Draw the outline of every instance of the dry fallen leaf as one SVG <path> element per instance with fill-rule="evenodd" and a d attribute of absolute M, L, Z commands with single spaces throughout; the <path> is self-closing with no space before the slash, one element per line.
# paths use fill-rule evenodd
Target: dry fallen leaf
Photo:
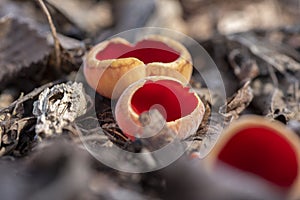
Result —
<path fill-rule="evenodd" d="M 8 17 L 0 18 L 0 81 L 1 85 L 22 74 L 22 76 L 31 74 L 34 69 L 30 70 L 33 64 L 42 61 L 45 57 L 49 55 L 51 49 L 47 42 L 46 38 L 40 35 L 36 30 L 32 29 L 25 23 L 20 23 L 17 19 L 13 19 Z"/>
<path fill-rule="evenodd" d="M 300 64 L 292 58 L 291 57 L 277 51 L 277 49 L 265 40 L 262 41 L 258 39 L 252 35 L 248 34 L 238 34 L 234 35 L 228 36 L 229 40 L 236 41 L 238 42 L 249 49 L 253 54 L 272 66 L 278 71 L 283 74 L 287 73 L 288 71 L 293 72 L 299 71 L 300 69 Z"/>
<path fill-rule="evenodd" d="M 226 117 L 233 117 L 233 119 L 237 119 L 240 113 L 245 110 L 252 100 L 253 98 L 253 93 L 252 89 L 250 85 L 250 81 L 247 81 L 242 88 L 237 91 L 237 93 L 232 96 L 228 101 L 226 105 L 221 107 L 220 109 L 220 113 Z"/>

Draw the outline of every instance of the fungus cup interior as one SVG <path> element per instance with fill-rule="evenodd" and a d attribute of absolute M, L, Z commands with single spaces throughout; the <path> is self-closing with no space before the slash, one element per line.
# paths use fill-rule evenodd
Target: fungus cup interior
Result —
<path fill-rule="evenodd" d="M 104 60 L 122 58 L 127 58 L 132 57 L 136 58 L 140 60 L 146 64 L 154 62 L 170 63 L 176 60 L 180 57 L 180 53 L 170 47 L 162 42 L 150 40 L 143 40 L 134 45 L 128 45 L 120 43 L 109 43 L 104 49 L 97 53 L 96 58 L 96 59 L 100 60 Z"/>
<path fill-rule="evenodd" d="M 290 143 L 276 131 L 266 127 L 253 127 L 249 128 L 245 128 L 234 134 L 222 149 L 218 155 L 218 160 L 240 170 L 254 174 L 284 189 L 287 189 L 292 186 L 298 175 L 298 169 L 299 169 L 296 152 Z"/>
<path fill-rule="evenodd" d="M 153 81 L 149 80 L 134 93 L 131 99 L 131 106 L 134 112 L 139 115 L 144 112 L 149 110 L 155 108 L 164 116 L 167 122 L 174 121 L 188 115 L 193 112 L 196 108 L 198 104 L 198 100 L 194 94 L 190 92 L 188 87 L 184 87 L 179 83 L 175 81 L 171 80 L 163 80 Z"/>

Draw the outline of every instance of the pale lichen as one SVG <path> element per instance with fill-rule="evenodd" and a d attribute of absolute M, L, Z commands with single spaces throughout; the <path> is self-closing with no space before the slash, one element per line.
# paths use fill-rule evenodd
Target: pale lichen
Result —
<path fill-rule="evenodd" d="M 56 133 L 58 134 L 62 133 L 64 127 L 68 126 L 71 123 L 78 117 L 82 115 L 86 112 L 86 107 L 87 103 L 85 97 L 83 87 L 81 83 L 71 82 L 67 82 L 69 83 L 64 83 L 53 86 L 50 90 L 50 88 L 45 89 L 39 96 L 38 100 L 34 102 L 33 114 L 37 117 L 37 123 L 35 129 L 36 133 L 39 134 L 43 133 L 47 136 L 50 136 Z"/>

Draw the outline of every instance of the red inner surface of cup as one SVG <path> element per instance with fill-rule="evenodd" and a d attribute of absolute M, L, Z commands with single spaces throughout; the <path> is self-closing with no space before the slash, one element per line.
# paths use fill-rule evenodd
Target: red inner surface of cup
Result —
<path fill-rule="evenodd" d="M 154 62 L 170 63 L 175 61 L 180 57 L 180 53 L 176 51 L 167 45 L 162 42 L 150 40 L 143 40 L 134 45 L 135 46 L 130 46 L 125 44 L 119 43 L 109 43 L 104 49 L 97 53 L 96 58 L 99 60 L 104 60 L 122 58 L 127 58 L 132 57 L 136 58 L 140 60 L 146 64 Z"/>
<path fill-rule="evenodd" d="M 243 171 L 252 173 L 280 187 L 287 188 L 293 184 L 298 174 L 298 168 L 299 168 L 295 151 L 291 144 L 282 136 L 274 130 L 266 127 L 251 127 L 239 131 L 229 140 L 220 152 L 218 156 L 219 160 L 227 164 Z"/>
<path fill-rule="evenodd" d="M 175 81 L 169 80 L 165 80 L 151 81 L 149 80 L 133 94 L 131 101 L 131 106 L 134 111 L 138 114 L 148 111 L 154 106 L 165 118 L 167 122 L 176 120 L 189 114 L 194 111 L 198 104 L 198 100 L 193 93 L 189 93 L 189 88 L 184 87 L 179 83 Z M 153 105 L 161 105 L 157 107 Z"/>

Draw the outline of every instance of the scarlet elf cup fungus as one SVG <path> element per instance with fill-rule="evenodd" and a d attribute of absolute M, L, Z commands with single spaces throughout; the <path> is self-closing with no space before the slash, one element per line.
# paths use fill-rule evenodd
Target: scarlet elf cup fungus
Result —
<path fill-rule="evenodd" d="M 116 106 L 115 113 L 118 124 L 124 133 L 132 139 L 136 136 L 143 137 L 143 128 L 138 119 L 140 114 L 151 109 L 156 109 L 163 115 L 166 120 L 166 126 L 174 130 L 178 137 L 178 138 L 182 139 L 186 138 L 192 134 L 195 133 L 202 120 L 205 108 L 199 97 L 187 87 L 177 80 L 166 76 L 151 76 L 140 80 L 132 84 L 123 92 L 118 101 Z"/>
<path fill-rule="evenodd" d="M 283 194 L 288 196 L 291 199 L 300 199 L 300 141 L 296 134 L 278 122 L 272 122 L 262 117 L 256 116 L 247 116 L 242 119 L 232 123 L 223 133 L 212 151 L 206 159 L 210 170 L 216 169 L 223 164 L 227 165 L 239 170 L 259 177 L 276 186 Z"/>
<path fill-rule="evenodd" d="M 86 79 L 90 86 L 103 96 L 110 98 L 112 97 L 112 93 L 116 84 L 121 77 L 130 70 L 138 66 L 144 66 L 142 70 L 137 71 L 127 78 L 127 82 L 122 89 L 124 89 L 132 83 L 146 76 L 157 75 L 161 75 L 174 77 L 173 74 L 174 70 L 182 74 L 185 79 L 180 79 L 181 82 L 188 83 L 191 77 L 192 71 L 193 70 L 191 56 L 185 47 L 178 42 L 167 37 L 156 35 L 149 35 L 134 45 L 121 38 L 114 38 L 110 40 L 102 42 L 95 46 L 87 55 L 84 64 L 84 74 Z M 118 91 L 116 96 L 117 98 L 123 91 Z"/>

